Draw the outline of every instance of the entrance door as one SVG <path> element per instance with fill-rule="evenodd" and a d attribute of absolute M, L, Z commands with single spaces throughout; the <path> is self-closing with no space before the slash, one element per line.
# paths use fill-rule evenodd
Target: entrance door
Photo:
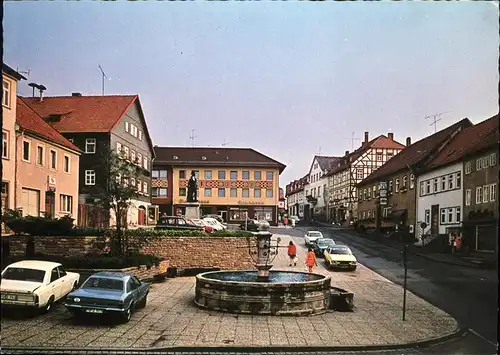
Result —
<path fill-rule="evenodd" d="M 141 206 L 140 206 L 138 210 L 138 225 L 146 225 L 146 211 L 145 207 Z"/>
<path fill-rule="evenodd" d="M 434 237 L 438 236 L 439 232 L 439 205 L 432 205 L 431 208 L 431 227 L 430 232 L 431 230 L 431 236 Z"/>
<path fill-rule="evenodd" d="M 48 217 L 53 218 L 55 217 L 55 193 L 51 191 L 47 191 L 45 194 L 45 212 Z"/>
<path fill-rule="evenodd" d="M 227 223 L 227 211 L 219 211 L 219 213 L 224 221 L 225 222 Z"/>

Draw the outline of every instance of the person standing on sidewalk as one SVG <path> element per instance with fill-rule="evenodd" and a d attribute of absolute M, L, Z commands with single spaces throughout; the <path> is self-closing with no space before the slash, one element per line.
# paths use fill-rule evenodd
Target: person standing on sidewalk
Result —
<path fill-rule="evenodd" d="M 290 241 L 288 247 L 288 255 L 290 259 L 290 263 L 289 266 L 296 266 L 296 253 L 297 255 L 296 247 L 293 242 L 294 241 Z"/>
<path fill-rule="evenodd" d="M 308 251 L 305 263 L 308 268 L 309 273 L 312 273 L 313 271 L 313 267 L 316 266 L 317 266 L 317 262 L 315 254 L 313 250 L 309 246 Z"/>

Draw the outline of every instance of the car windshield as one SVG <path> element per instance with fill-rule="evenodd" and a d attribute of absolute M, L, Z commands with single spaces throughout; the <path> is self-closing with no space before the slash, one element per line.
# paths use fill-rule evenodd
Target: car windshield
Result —
<path fill-rule="evenodd" d="M 332 239 L 328 239 L 327 238 L 323 239 L 318 239 L 317 241 L 317 245 L 320 247 L 327 247 L 335 245 L 335 243 Z"/>
<path fill-rule="evenodd" d="M 337 247 L 338 248 L 331 248 L 329 252 L 330 254 L 345 255 L 350 255 L 352 254 L 349 248 L 345 247 L 341 248 Z"/>
<path fill-rule="evenodd" d="M 216 225 L 216 223 L 212 220 L 205 220 L 205 222 L 212 226 Z"/>
<path fill-rule="evenodd" d="M 309 232 L 309 236 L 312 237 L 322 237 L 322 234 L 319 232 Z"/>
<path fill-rule="evenodd" d="M 97 277 L 91 277 L 80 287 L 83 289 L 97 289 L 116 290 L 120 290 L 120 291 L 124 289 L 124 284 L 123 280 L 117 279 Z"/>
<path fill-rule="evenodd" d="M 204 226 L 204 225 L 203 221 L 196 219 L 190 219 L 189 221 L 194 224 L 200 226 Z"/>
<path fill-rule="evenodd" d="M 4 279 L 20 281 L 25 281 L 42 283 L 44 279 L 45 275 L 45 270 L 40 270 L 28 268 L 23 268 L 13 267 L 11 268 L 7 268 L 1 277 Z"/>

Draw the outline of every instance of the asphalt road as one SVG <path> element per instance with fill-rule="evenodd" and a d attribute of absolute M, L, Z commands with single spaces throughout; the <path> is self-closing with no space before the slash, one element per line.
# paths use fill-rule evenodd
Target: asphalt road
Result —
<path fill-rule="evenodd" d="M 408 271 L 407 286 L 410 291 L 453 316 L 463 325 L 470 329 L 469 334 L 459 341 L 451 342 L 454 348 L 442 349 L 443 354 L 489 354 L 496 353 L 497 335 L 497 308 L 498 278 L 495 270 L 484 270 L 450 265 L 432 261 L 416 255 L 410 255 L 408 259 Z M 359 262 L 395 283 L 403 284 L 404 270 L 401 264 L 401 255 L 399 250 L 362 237 L 355 233 L 330 227 L 299 227 L 295 229 L 272 229 L 271 233 L 286 234 L 302 237 L 307 230 L 320 230 L 325 237 L 334 239 L 339 244 L 348 245 L 356 256 Z"/>

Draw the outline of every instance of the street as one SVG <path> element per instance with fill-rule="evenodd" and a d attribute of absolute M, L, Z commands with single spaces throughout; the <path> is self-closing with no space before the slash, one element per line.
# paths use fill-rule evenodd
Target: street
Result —
<path fill-rule="evenodd" d="M 466 353 L 495 353 L 497 340 L 497 275 L 495 270 L 485 270 L 454 266 L 436 262 L 411 254 L 408 260 L 408 273 L 407 286 L 410 291 L 453 316 L 464 326 L 470 328 L 470 334 L 461 340 L 457 347 L 457 343 L 453 342 L 455 347 Z M 366 239 L 353 232 L 329 227 L 308 227 L 304 226 L 286 230 L 279 228 L 270 230 L 274 233 L 287 234 L 301 237 L 308 230 L 320 230 L 325 237 L 334 239 L 339 244 L 344 244 L 350 247 L 360 263 L 373 270 L 395 283 L 403 285 L 404 270 L 401 264 L 401 255 L 400 250 Z"/>

